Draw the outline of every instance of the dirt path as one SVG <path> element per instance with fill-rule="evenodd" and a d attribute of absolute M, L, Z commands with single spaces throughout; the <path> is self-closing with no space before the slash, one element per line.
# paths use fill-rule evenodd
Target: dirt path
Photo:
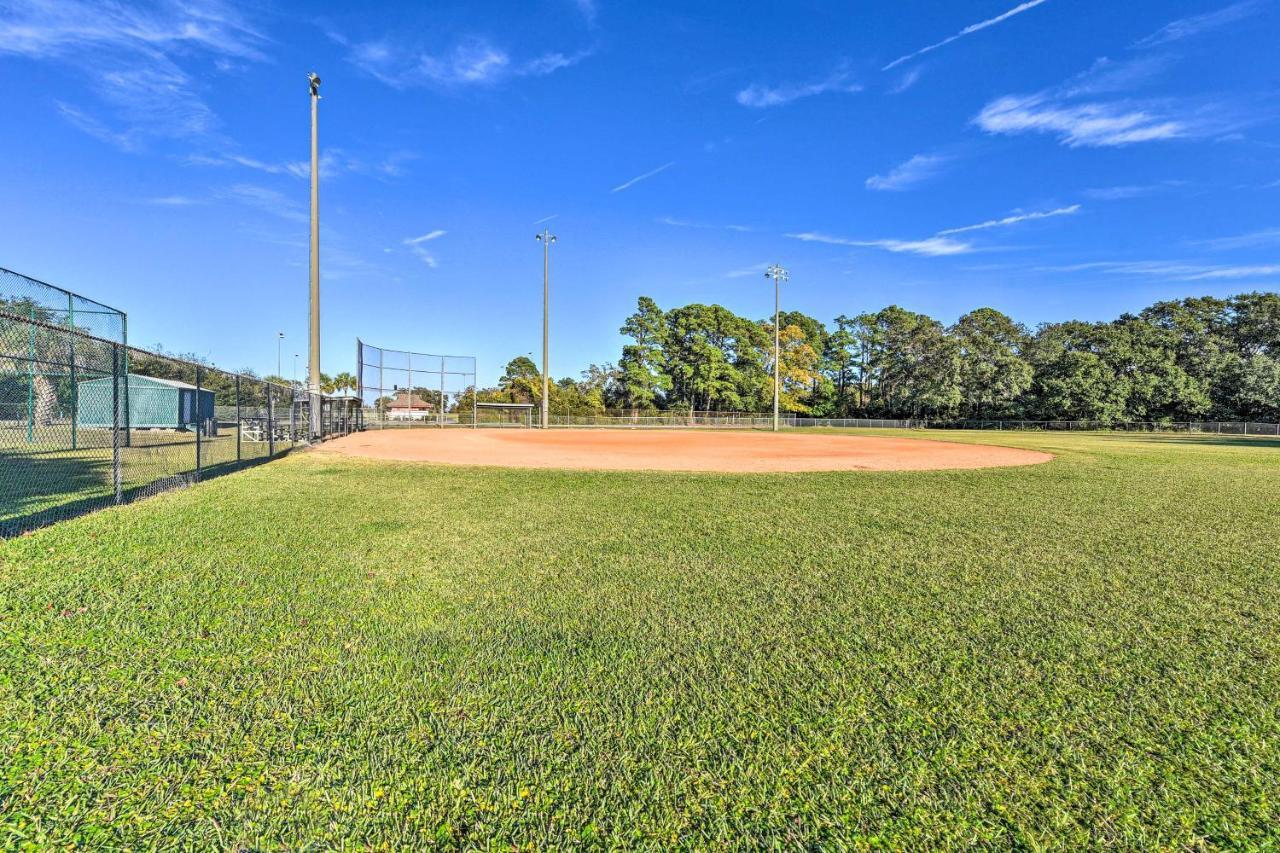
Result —
<path fill-rule="evenodd" d="M 450 429 L 394 429 L 357 433 L 325 443 L 315 452 L 391 460 L 529 468 L 727 472 L 797 472 L 855 470 L 889 471 L 959 469 L 1028 465 L 1050 461 L 1051 454 L 1020 449 L 907 438 L 839 434 L 681 429 L 550 429 Z"/>

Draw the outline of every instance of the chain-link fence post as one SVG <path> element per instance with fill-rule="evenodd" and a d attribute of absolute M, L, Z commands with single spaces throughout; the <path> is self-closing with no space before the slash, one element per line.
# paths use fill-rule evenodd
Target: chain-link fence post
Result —
<path fill-rule="evenodd" d="M 195 435 L 195 481 L 200 481 L 202 464 L 201 451 L 201 437 L 202 427 L 201 418 L 202 414 L 201 385 L 201 367 L 197 364 L 195 368 L 195 397 L 194 401 Z"/>
<path fill-rule="evenodd" d="M 112 343 L 112 466 L 113 476 L 114 498 L 116 504 L 122 503 L 121 439 L 120 383 L 121 379 L 121 360 L 120 345 Z"/>
<path fill-rule="evenodd" d="M 236 437 L 236 460 L 238 464 L 242 461 L 241 440 L 241 376 L 235 375 L 235 383 Z"/>
<path fill-rule="evenodd" d="M 71 404 L 71 447 L 73 451 L 78 449 L 78 416 L 76 358 L 76 334 L 74 316 L 74 296 L 68 292 L 68 331 Z"/>
<path fill-rule="evenodd" d="M 275 423 L 273 401 L 273 386 L 267 382 L 265 389 L 267 401 L 267 431 L 268 437 L 269 457 L 274 456 L 275 450 Z"/>

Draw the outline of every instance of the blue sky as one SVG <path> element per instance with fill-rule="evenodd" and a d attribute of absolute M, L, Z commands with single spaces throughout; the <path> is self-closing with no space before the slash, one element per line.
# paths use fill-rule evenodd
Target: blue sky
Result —
<path fill-rule="evenodd" d="M 554 231 L 552 372 L 558 377 L 619 355 L 618 328 L 642 293 L 669 307 L 701 300 L 761 318 L 773 307 L 763 267 L 777 261 L 791 270 L 783 304 L 827 320 L 896 303 L 952 323 L 964 311 L 989 304 L 1029 324 L 1070 318 L 1107 319 L 1162 298 L 1276 288 L 1280 272 L 1280 137 L 1276 93 L 1280 12 L 1276 0 L 1014 0 L 722 3 L 530 0 L 526 2 L 238 4 L 197 0 L 154 3 L 0 0 L 0 87 L 7 117 L 0 138 L 0 264 L 128 310 L 132 343 L 198 353 L 225 367 L 275 372 L 276 331 L 285 331 L 285 375 L 296 351 L 306 362 L 308 70 L 322 74 L 324 370 L 353 369 L 356 336 L 382 346 L 478 355 L 482 382 L 493 382 L 507 358 L 541 349 L 541 249 L 533 234 L 545 225 Z"/>

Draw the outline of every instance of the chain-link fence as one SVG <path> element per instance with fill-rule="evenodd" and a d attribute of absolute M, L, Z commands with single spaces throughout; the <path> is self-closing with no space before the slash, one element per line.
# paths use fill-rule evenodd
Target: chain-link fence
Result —
<path fill-rule="evenodd" d="M 475 426 L 478 420 L 476 393 L 476 359 L 469 356 L 436 355 L 380 348 L 357 340 L 358 389 L 362 428 L 373 429 L 426 427 Z M 508 417 L 504 414 L 492 413 L 494 417 Z"/>
<path fill-rule="evenodd" d="M 308 417 L 313 398 L 292 388 L 127 346 L 125 314 L 49 285 L 0 268 L 0 536 L 10 536 L 52 522 L 228 472 L 278 456 L 311 439 Z M 323 437 L 359 428 L 359 409 L 354 398 L 319 397 Z"/>

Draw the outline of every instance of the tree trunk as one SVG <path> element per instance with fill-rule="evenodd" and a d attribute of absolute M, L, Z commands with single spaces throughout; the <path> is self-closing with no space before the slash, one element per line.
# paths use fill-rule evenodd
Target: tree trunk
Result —
<path fill-rule="evenodd" d="M 55 385 L 47 376 L 36 374 L 33 379 L 34 410 L 33 415 L 34 423 L 38 426 L 47 426 L 52 425 L 57 406 L 57 397 Z"/>

